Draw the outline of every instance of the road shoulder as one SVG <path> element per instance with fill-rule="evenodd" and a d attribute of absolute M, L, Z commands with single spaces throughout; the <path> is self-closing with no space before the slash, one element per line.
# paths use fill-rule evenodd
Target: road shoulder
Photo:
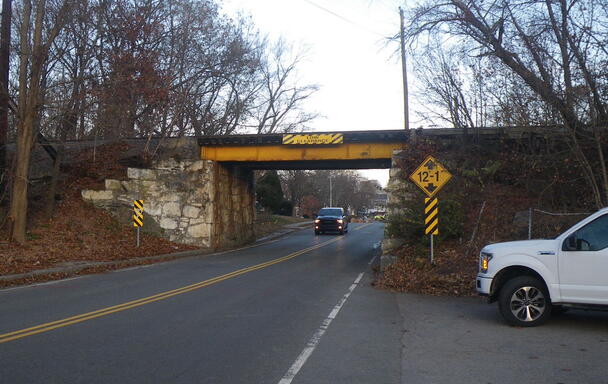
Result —
<path fill-rule="evenodd" d="M 292 234 L 297 231 L 305 229 L 311 224 L 307 223 L 295 223 L 286 225 L 281 229 L 255 241 L 254 243 L 229 249 L 217 250 L 206 248 L 197 249 L 150 256 L 131 258 L 121 260 L 103 261 L 88 261 L 68 262 L 62 263 L 51 268 L 34 270 L 24 273 L 5 275 L 0 276 L 0 288 L 11 287 L 64 279 L 79 275 L 86 274 L 101 273 L 135 266 L 172 261 L 178 259 L 201 256 L 214 255 L 261 245 Z"/>
<path fill-rule="evenodd" d="M 496 306 L 487 304 L 481 297 L 443 297 L 408 294 L 398 294 L 397 299 L 403 320 L 402 382 L 410 384 L 423 383 L 490 383 L 494 384 L 520 382 L 549 383 L 607 383 L 608 369 L 605 362 L 608 351 L 608 313 L 572 311 L 554 318 L 544 326 L 532 328 L 519 328 L 506 325 L 498 313 Z"/>
<path fill-rule="evenodd" d="M 400 360 L 401 346 L 399 338 L 402 320 L 399 313 L 395 294 L 375 289 L 370 285 L 373 278 L 369 270 L 329 328 L 315 351 L 294 381 L 295 384 L 312 383 L 316 384 L 355 383 L 400 383 Z"/>

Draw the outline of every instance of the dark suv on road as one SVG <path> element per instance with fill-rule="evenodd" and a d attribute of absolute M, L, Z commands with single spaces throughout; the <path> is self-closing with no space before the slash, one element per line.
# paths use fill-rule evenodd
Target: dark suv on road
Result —
<path fill-rule="evenodd" d="M 341 235 L 348 231 L 348 219 L 345 215 L 343 208 L 329 207 L 325 207 L 320 210 L 314 222 L 315 235 L 325 232 L 337 232 Z"/>

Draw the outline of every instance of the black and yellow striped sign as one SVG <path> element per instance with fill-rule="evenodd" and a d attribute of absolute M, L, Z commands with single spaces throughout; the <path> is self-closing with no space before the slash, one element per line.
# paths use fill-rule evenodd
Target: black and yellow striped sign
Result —
<path fill-rule="evenodd" d="M 438 217 L 438 198 L 425 198 L 425 234 L 439 235 L 438 222 L 439 222 Z"/>
<path fill-rule="evenodd" d="M 284 134 L 282 138 L 282 144 L 291 145 L 302 145 L 333 144 L 342 144 L 344 140 L 343 134 L 339 133 L 329 133 L 327 134 Z"/>
<path fill-rule="evenodd" d="M 144 218 L 143 214 L 144 210 L 144 201 L 142 200 L 134 200 L 133 211 L 134 211 L 133 216 L 133 221 L 134 227 L 143 227 L 143 222 Z"/>

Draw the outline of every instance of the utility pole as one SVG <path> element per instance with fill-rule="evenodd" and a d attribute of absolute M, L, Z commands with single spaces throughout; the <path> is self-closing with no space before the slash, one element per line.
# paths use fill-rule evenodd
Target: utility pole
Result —
<path fill-rule="evenodd" d="M 329 177 L 329 206 L 331 207 L 333 206 L 332 197 L 332 183 L 331 174 Z"/>
<path fill-rule="evenodd" d="M 399 6 L 400 22 L 400 44 L 401 50 L 402 72 L 403 81 L 404 103 L 404 126 L 406 130 L 409 130 L 409 118 L 408 95 L 407 68 L 405 48 L 404 23 L 404 18 L 403 9 Z"/>

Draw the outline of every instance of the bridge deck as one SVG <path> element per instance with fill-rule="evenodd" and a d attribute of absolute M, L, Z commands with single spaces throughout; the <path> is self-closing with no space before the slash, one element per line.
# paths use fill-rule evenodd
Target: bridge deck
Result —
<path fill-rule="evenodd" d="M 244 134 L 242 135 L 230 135 L 202 136 L 198 138 L 199 145 L 204 147 L 209 146 L 246 146 L 269 145 L 282 145 L 283 134 Z M 297 134 L 334 134 L 339 133 L 344 135 L 344 144 L 357 143 L 382 143 L 407 142 L 409 138 L 409 133 L 404 130 L 374 130 L 372 131 L 362 131 L 308 132 L 300 132 Z"/>
<path fill-rule="evenodd" d="M 339 144 L 309 144 L 303 145 L 283 144 L 283 134 L 259 135 L 240 135 L 205 137 L 199 138 L 202 159 L 234 164 L 257 169 L 356 169 L 389 168 L 393 151 L 404 148 L 409 136 L 403 129 L 396 131 L 379 131 L 321 132 L 302 133 L 301 135 L 330 135 L 341 134 L 343 138 Z"/>

